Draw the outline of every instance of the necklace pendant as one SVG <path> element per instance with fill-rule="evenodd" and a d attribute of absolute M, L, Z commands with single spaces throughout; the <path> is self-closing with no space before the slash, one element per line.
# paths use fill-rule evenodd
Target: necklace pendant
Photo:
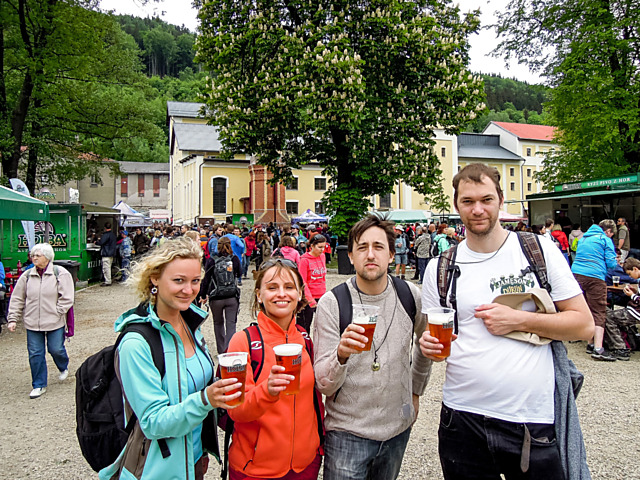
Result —
<path fill-rule="evenodd" d="M 380 364 L 376 361 L 374 361 L 371 366 L 371 369 L 375 372 L 380 370 Z"/>

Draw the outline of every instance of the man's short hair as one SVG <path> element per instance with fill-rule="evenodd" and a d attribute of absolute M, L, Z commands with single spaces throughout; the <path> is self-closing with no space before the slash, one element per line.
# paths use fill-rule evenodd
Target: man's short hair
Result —
<path fill-rule="evenodd" d="M 104 225 L 104 228 L 107 229 L 111 229 L 112 227 L 112 226 L 110 222 L 106 222 Z"/>
<path fill-rule="evenodd" d="M 384 231 L 387 238 L 388 245 L 390 252 L 395 254 L 395 240 L 394 223 L 383 218 L 373 215 L 367 215 L 366 217 L 358 222 L 349 230 L 348 237 L 348 252 L 352 252 L 354 244 L 357 243 L 361 236 L 369 229 L 375 227 L 381 228 Z"/>
<path fill-rule="evenodd" d="M 616 230 L 616 224 L 613 220 L 609 219 L 605 219 L 598 223 L 598 225 L 602 228 L 602 230 L 606 232 L 606 230 L 611 229 L 615 234 Z"/>
<path fill-rule="evenodd" d="M 549 218 L 545 220 L 545 227 L 548 229 L 554 225 L 554 220 L 550 218 Z"/>
<path fill-rule="evenodd" d="M 236 227 L 234 225 L 229 223 L 229 224 L 226 225 L 226 229 L 227 233 L 233 233 L 233 232 Z"/>
<path fill-rule="evenodd" d="M 483 183 L 483 177 L 486 177 L 493 181 L 500 201 L 502 201 L 504 197 L 500 184 L 500 175 L 497 169 L 481 163 L 473 163 L 466 166 L 455 175 L 453 179 L 454 197 L 454 205 L 457 206 L 458 190 L 460 182 L 464 181 L 476 183 Z"/>
<path fill-rule="evenodd" d="M 632 271 L 634 267 L 640 269 L 640 260 L 637 259 L 632 257 L 628 257 L 625 261 L 623 265 L 623 269 L 627 272 Z"/>
<path fill-rule="evenodd" d="M 624 217 L 620 217 L 619 216 L 618 221 L 620 221 L 625 224 L 626 224 L 626 218 Z"/>

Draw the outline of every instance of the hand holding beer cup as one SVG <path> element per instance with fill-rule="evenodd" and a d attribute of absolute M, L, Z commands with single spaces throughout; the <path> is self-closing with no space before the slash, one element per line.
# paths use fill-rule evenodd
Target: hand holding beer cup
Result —
<path fill-rule="evenodd" d="M 234 378 L 227 379 L 222 379 L 215 382 L 206 388 L 206 393 L 209 404 L 215 408 L 219 408 L 232 409 L 236 408 L 239 404 L 233 405 L 228 404 L 233 402 L 242 395 L 241 389 L 241 383 Z"/>
<path fill-rule="evenodd" d="M 273 365 L 267 382 L 267 389 L 270 396 L 276 397 L 285 390 L 292 380 L 294 380 L 294 376 L 285 373 L 285 368 L 281 366 L 277 365 Z"/>
<path fill-rule="evenodd" d="M 428 358 L 435 361 L 442 361 L 450 355 L 450 351 L 451 343 L 457 336 L 453 334 L 454 318 L 455 311 L 453 309 L 442 307 L 432 308 L 427 310 L 428 331 L 424 332 L 420 340 L 421 352 Z"/>
<path fill-rule="evenodd" d="M 363 333 L 367 340 L 364 347 L 355 346 L 355 349 L 359 351 L 370 351 L 371 349 L 373 337 L 375 330 L 379 311 L 379 307 L 372 305 L 355 304 L 352 306 L 353 312 L 353 318 L 352 323 L 361 327 L 364 329 Z"/>
<path fill-rule="evenodd" d="M 248 353 L 244 352 L 233 352 L 218 355 L 218 360 L 220 364 L 220 369 L 222 380 L 233 379 L 237 381 L 229 383 L 235 387 L 226 391 L 233 394 L 226 396 L 226 404 L 231 407 L 235 407 L 241 404 L 244 400 L 245 393 L 246 375 Z"/>
<path fill-rule="evenodd" d="M 274 350 L 277 366 L 281 367 L 285 370 L 280 370 L 288 380 L 283 389 L 278 390 L 287 395 L 294 395 L 300 393 L 300 377 L 302 362 L 302 345 L 294 343 L 275 345 Z"/>

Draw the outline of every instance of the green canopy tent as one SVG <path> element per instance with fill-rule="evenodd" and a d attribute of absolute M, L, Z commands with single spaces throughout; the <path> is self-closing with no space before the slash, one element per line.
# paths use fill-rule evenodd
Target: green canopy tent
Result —
<path fill-rule="evenodd" d="M 5 220 L 22 220 L 45 221 L 49 220 L 49 205 L 45 202 L 23 194 L 2 186 L 0 186 L 0 219 Z"/>
<path fill-rule="evenodd" d="M 382 218 L 385 218 L 396 223 L 413 223 L 417 222 L 424 223 L 431 221 L 431 212 L 424 210 L 392 210 L 388 211 L 375 211 L 374 214 Z"/>

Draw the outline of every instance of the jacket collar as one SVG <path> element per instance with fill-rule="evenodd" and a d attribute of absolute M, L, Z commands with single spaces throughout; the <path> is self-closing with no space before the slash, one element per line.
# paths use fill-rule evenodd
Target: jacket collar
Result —
<path fill-rule="evenodd" d="M 284 334 L 289 335 L 293 334 L 297 332 L 296 323 L 296 318 L 294 314 L 288 328 L 286 331 L 282 329 L 282 327 L 274 321 L 270 319 L 267 315 L 262 312 L 258 312 L 258 323 L 261 329 L 262 329 L 266 332 L 280 336 Z"/>
<path fill-rule="evenodd" d="M 151 323 L 155 328 L 160 329 L 165 322 L 158 317 L 154 307 L 147 301 L 141 303 L 136 307 L 125 312 L 116 320 L 115 327 L 115 331 L 118 332 L 122 330 L 126 324 L 134 322 L 147 321 Z M 192 303 L 187 311 L 180 312 L 187 325 L 193 332 L 198 329 L 207 318 L 207 313 Z"/>

